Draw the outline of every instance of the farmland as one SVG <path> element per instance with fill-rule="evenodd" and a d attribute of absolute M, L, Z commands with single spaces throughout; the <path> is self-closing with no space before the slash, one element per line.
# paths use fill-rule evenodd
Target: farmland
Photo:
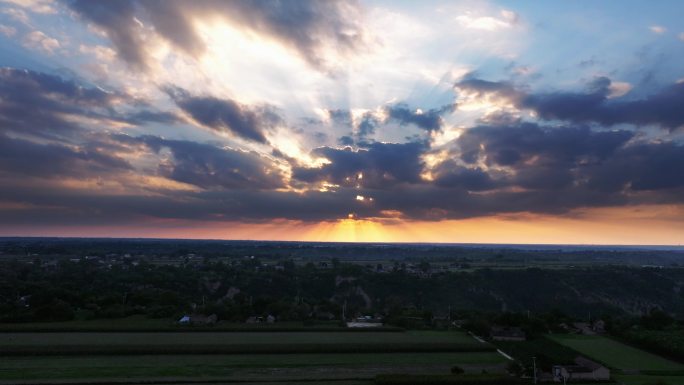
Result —
<path fill-rule="evenodd" d="M 39 379 L 101 378 L 132 377 L 220 377 L 272 375 L 286 377 L 301 377 L 304 371 L 312 370 L 319 378 L 334 377 L 353 377 L 353 373 L 368 378 L 379 372 L 395 372 L 399 367 L 408 371 L 441 371 L 447 373 L 450 366 L 457 364 L 473 371 L 484 368 L 491 370 L 502 363 L 502 357 L 495 353 L 484 352 L 482 353 L 425 353 L 421 354 L 405 353 L 370 354 L 319 354 L 211 355 L 117 356 L 20 357 L 3 358 L 0 364 L 0 377 L 5 380 L 34 378 Z"/>
<path fill-rule="evenodd" d="M 623 370 L 654 371 L 675 371 L 684 369 L 684 365 L 669 360 L 633 347 L 624 344 L 609 338 L 600 336 L 566 335 L 552 335 L 552 339 L 585 355 L 601 362 L 612 368 Z"/>
<path fill-rule="evenodd" d="M 66 333 L 62 332 L 48 333 L 0 333 L 0 355 L 11 355 L 120 354 L 181 354 L 185 353 L 204 354 L 275 353 L 330 353 L 437 352 L 460 352 L 492 351 L 492 346 L 480 344 L 467 335 L 457 332 L 417 331 L 403 332 L 276 332 L 265 331 L 261 332 L 206 332 L 202 333 L 182 332 L 130 333 L 126 332 L 114 333 Z"/>
<path fill-rule="evenodd" d="M 202 333 L 186 332 L 168 333 L 164 332 L 156 333 L 89 333 L 0 333 L 0 345 L 6 346 L 29 345 L 33 346 L 54 345 L 127 345 L 138 344 L 143 338 L 146 345 L 199 345 L 214 344 L 287 345 L 296 343 L 336 344 L 353 343 L 376 344 L 401 343 L 413 344 L 417 346 L 428 343 L 458 343 L 467 346 L 480 346 L 481 344 L 466 334 L 458 332 L 418 331 L 411 331 L 395 333 L 388 332 L 275 332 L 263 331 L 265 332 L 212 332 Z"/>
<path fill-rule="evenodd" d="M 5 355 L 0 362 L 0 380 L 9 381 L 24 379 L 56 380 L 88 379 L 95 381 L 110 379 L 189 379 L 245 379 L 277 381 L 332 380 L 367 381 L 382 373 L 447 374 L 454 365 L 460 366 L 468 373 L 503 373 L 506 360 L 492 349 L 491 345 L 481 343 L 464 333 L 449 331 L 365 332 L 265 332 L 161 332 L 139 333 L 120 332 L 106 333 L 80 332 L 62 332 L 42 333 L 28 332 L 0 333 L 1 354 Z M 227 348 L 232 354 L 221 354 Z M 199 354 L 208 351 L 217 354 Z M 149 350 L 155 354 L 145 354 Z"/>

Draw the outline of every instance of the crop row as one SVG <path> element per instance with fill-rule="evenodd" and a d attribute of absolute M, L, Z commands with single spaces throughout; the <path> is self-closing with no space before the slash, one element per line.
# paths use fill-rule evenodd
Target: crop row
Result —
<path fill-rule="evenodd" d="M 112 333 L 129 333 L 133 332 L 156 333 L 183 332 L 201 333 L 222 332 L 307 332 L 315 333 L 319 332 L 340 332 L 359 333 L 394 332 L 402 332 L 407 331 L 403 328 L 390 326 L 386 326 L 369 328 L 355 328 L 320 326 L 285 327 L 273 326 L 226 326 L 204 327 L 183 327 L 179 326 L 159 327 L 141 327 L 137 326 L 131 327 L 117 325 L 110 327 L 103 326 L 89 327 L 49 327 L 33 326 L 36 324 L 26 324 L 29 326 L 5 326 L 0 323 L 0 333 L 7 333 L 91 333 L 95 332 Z"/>
<path fill-rule="evenodd" d="M 449 384 L 462 385 L 510 385 L 527 384 L 530 380 L 525 380 L 515 377 L 495 375 L 415 375 L 383 374 L 375 376 L 375 385 L 382 385 L 445 385 Z"/>
<path fill-rule="evenodd" d="M 273 354 L 320 353 L 405 353 L 414 352 L 418 353 L 433 352 L 490 352 L 496 349 L 490 345 L 479 345 L 452 343 L 388 343 L 378 344 L 356 343 L 341 343 L 339 344 L 233 344 L 211 345 L 190 345 L 186 344 L 144 345 L 53 345 L 33 346 L 27 345 L 5 346 L 0 347 L 0 356 L 55 355 L 125 355 L 148 354 Z"/>

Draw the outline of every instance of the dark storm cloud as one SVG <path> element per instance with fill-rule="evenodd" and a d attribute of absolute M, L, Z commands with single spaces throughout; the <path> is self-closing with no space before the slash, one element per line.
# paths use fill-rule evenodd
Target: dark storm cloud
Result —
<path fill-rule="evenodd" d="M 179 122 L 179 118 L 175 114 L 168 112 L 151 111 L 147 110 L 143 110 L 136 112 L 132 113 L 122 118 L 127 123 L 135 125 L 139 125 L 150 122 L 151 123 L 158 123 L 171 124 Z"/>
<path fill-rule="evenodd" d="M 465 79 L 455 84 L 455 88 L 469 91 L 481 96 L 488 93 L 514 100 L 519 99 L 521 92 L 517 91 L 511 83 L 502 81 L 503 82 L 495 82 L 467 76 Z"/>
<path fill-rule="evenodd" d="M 518 187 L 539 192 L 548 191 L 549 196 L 561 192 L 569 197 L 575 194 L 579 197 L 588 195 L 602 202 L 616 202 L 629 201 L 633 195 L 646 192 L 656 201 L 660 199 L 669 201 L 674 190 L 684 188 L 684 146 L 673 142 L 655 142 L 635 141 L 633 133 L 622 130 L 598 132 L 586 128 L 566 127 L 545 128 L 532 124 L 522 124 L 515 126 L 489 126 L 473 128 L 462 135 L 457 141 L 459 158 L 467 164 L 475 164 L 479 161 L 495 167 L 505 167 L 510 171 L 499 175 L 489 172 L 494 184 L 490 187 Z M 477 189 L 462 182 L 461 186 L 473 190 Z M 684 201 L 681 197 L 673 199 L 680 203 Z M 490 180 L 480 175 L 480 181 Z M 444 184 L 438 178 L 436 184 Z M 459 170 L 455 165 L 449 165 L 454 169 Z"/>
<path fill-rule="evenodd" d="M 401 144 L 376 142 L 369 144 L 368 148 L 355 150 L 349 147 L 341 149 L 326 147 L 317 148 L 312 152 L 316 156 L 325 158 L 332 162 L 319 168 L 311 168 L 297 167 L 293 168 L 293 178 L 305 182 L 311 183 L 324 181 L 344 186 L 351 186 L 360 185 L 365 187 L 382 188 L 390 188 L 395 185 L 405 183 L 421 183 L 420 175 L 424 165 L 420 157 L 426 149 L 425 144 L 412 142 Z M 358 178 L 360 173 L 363 178 Z"/>
<path fill-rule="evenodd" d="M 585 173 L 588 185 L 593 188 L 609 192 L 614 192 L 628 189 L 635 192 L 646 191 L 661 191 L 680 188 L 684 187 L 684 146 L 666 142 L 664 143 L 645 143 L 637 144 L 620 149 L 615 154 L 600 165 L 587 166 Z"/>
<path fill-rule="evenodd" d="M 372 138 L 376 131 L 376 129 L 382 122 L 370 112 L 363 113 L 355 124 L 351 111 L 343 109 L 335 109 L 331 110 L 327 110 L 331 120 L 337 124 L 347 127 L 353 131 L 353 132 L 348 135 L 344 135 L 337 140 L 341 145 L 350 146 L 355 144 L 366 147 L 372 140 Z"/>
<path fill-rule="evenodd" d="M 500 184 L 538 190 L 557 190 L 570 187 L 585 180 L 589 176 L 585 173 L 592 167 L 602 167 L 605 162 L 615 156 L 634 136 L 632 132 L 621 130 L 616 131 L 596 132 L 586 127 L 563 127 L 547 128 L 528 123 L 506 126 L 482 126 L 466 131 L 457 141 L 461 160 L 468 164 L 474 164 L 480 160 L 490 166 L 510 168 L 515 174 L 499 181 Z"/>
<path fill-rule="evenodd" d="M 435 185 L 442 187 L 451 187 L 465 189 L 471 191 L 481 191 L 495 189 L 499 184 L 485 171 L 479 167 L 463 167 L 452 160 L 448 160 L 441 163 L 432 171 L 434 175 Z"/>
<path fill-rule="evenodd" d="M 131 165 L 122 158 L 112 155 L 94 146 L 67 146 L 56 144 L 40 144 L 25 140 L 7 137 L 0 134 L 0 175 L 11 175 L 15 178 L 37 177 L 42 178 L 87 178 L 103 176 L 108 176 L 116 172 L 133 170 Z"/>
<path fill-rule="evenodd" d="M 242 151 L 217 147 L 213 145 L 181 140 L 167 140 L 156 137 L 145 137 L 141 140 L 157 153 L 163 148 L 168 148 L 174 156 L 172 161 L 160 164 L 158 171 L 160 175 L 170 179 L 198 186 L 203 188 L 246 189 L 273 189 L 285 187 L 284 178 L 281 172 L 272 161 L 254 152 Z"/>
<path fill-rule="evenodd" d="M 242 138 L 262 143 L 268 142 L 263 132 L 281 122 L 282 118 L 270 107 L 248 107 L 229 99 L 221 99 L 209 96 L 192 96 L 185 90 L 175 87 L 166 87 L 165 90 L 174 101 L 178 107 L 187 113 L 197 122 L 207 127 L 220 132 L 230 132 Z"/>
<path fill-rule="evenodd" d="M 84 121 L 113 120 L 137 125 L 145 122 L 172 123 L 177 119 L 173 114 L 158 112 L 124 94 L 82 85 L 50 75 L 11 69 L 0 70 L 0 203 L 14 203 L 9 210 L 0 205 L 0 223 L 134 223 L 142 218 L 260 221 L 282 218 L 311 221 L 336 220 L 354 212 L 358 217 L 384 217 L 389 210 L 408 219 L 434 220 L 525 212 L 561 215 L 578 208 L 651 204 L 684 204 L 684 145 L 662 138 L 656 142 L 626 130 L 611 130 L 570 122 L 560 126 L 526 123 L 512 119 L 495 119 L 489 124 L 471 128 L 440 150 L 449 156 L 429 170 L 424 160 L 431 150 L 426 142 L 393 143 L 371 142 L 357 149 L 320 147 L 312 151 L 313 157 L 324 157 L 330 162 L 318 168 L 301 167 L 298 161 L 274 150 L 270 155 L 185 140 L 171 140 L 153 136 L 137 137 L 91 130 L 72 122 L 84 117 Z M 264 132 L 282 121 L 280 117 L 267 107 L 246 107 L 229 100 L 194 96 L 181 89 L 166 89 L 180 108 L 200 123 L 216 130 L 226 130 L 258 143 L 265 143 Z M 522 103 L 531 97 L 508 85 L 470 80 L 460 86 L 472 88 L 473 92 L 494 92 Z M 422 122 L 406 107 L 398 106 L 391 120 L 419 126 L 428 131 L 439 126 L 440 108 L 423 114 L 439 118 Z M 592 106 L 591 100 L 606 97 L 611 82 L 601 77 L 590 84 L 579 104 Z M 193 191 L 175 190 L 170 186 L 139 185 L 135 176 L 161 177 L 199 187 Z M 122 186 L 114 195 L 102 189 L 93 192 L 62 181 L 67 179 L 88 182 L 101 179 Z M 322 181 L 341 186 L 327 192 L 315 191 Z M 352 121 L 348 111 L 331 113 L 331 118 Z M 372 128 L 358 127 L 354 130 L 372 136 Z M 292 181 L 281 167 L 292 164 Z M 373 197 L 373 201 L 357 201 L 355 196 Z M 114 108 L 121 105 L 129 112 L 123 115 Z M 605 100 L 601 105 L 613 107 L 614 100 Z M 359 147 L 360 134 L 350 140 Z M 657 95 L 675 95 L 669 91 Z M 291 185 L 299 191 L 287 191 Z"/>
<path fill-rule="evenodd" d="M 529 171 L 523 163 L 512 164 L 512 174 L 495 173 L 476 166 L 468 166 L 453 160 L 436 167 L 436 182 L 398 183 L 377 185 L 377 181 L 366 183 L 381 173 L 400 179 L 417 181 L 417 170 L 398 178 L 402 165 L 410 168 L 415 159 L 407 162 L 398 154 L 413 154 L 415 150 L 394 145 L 383 149 L 397 154 L 393 159 L 397 164 L 377 165 L 369 159 L 381 158 L 380 153 L 373 155 L 360 151 L 341 154 L 327 150 L 333 164 L 324 167 L 317 172 L 313 169 L 298 170 L 317 180 L 321 178 L 337 178 L 342 186 L 334 192 L 321 192 L 313 190 L 302 192 L 274 190 L 280 183 L 262 170 L 272 167 L 269 162 L 211 146 L 181 141 L 169 141 L 154 137 L 128 138 L 128 144 L 149 147 L 156 151 L 170 151 L 172 155 L 169 166 L 161 165 L 159 173 L 173 179 L 195 184 L 205 189 L 198 191 L 178 191 L 149 188 L 154 194 L 94 194 L 84 190 L 56 186 L 51 189 L 24 187 L 20 184 L 4 183 L 7 187 L 0 190 L 0 201 L 20 202 L 37 207 L 61 207 L 61 211 L 41 210 L 30 211 L 32 218 L 27 220 L 29 211 L 0 209 L 0 223 L 52 223 L 97 223 L 110 224 L 117 221 L 134 223 L 142 217 L 219 221 L 267 221 L 278 218 L 312 221 L 340 219 L 353 212 L 360 217 L 383 217 L 388 209 L 399 213 L 406 219 L 436 220 L 524 212 L 561 215 L 577 208 L 643 204 L 684 203 L 684 176 L 680 167 L 684 158 L 684 147 L 673 143 L 628 143 L 595 157 L 594 162 L 586 162 L 583 155 L 564 157 L 565 167 L 554 168 L 560 173 L 568 172 L 574 182 L 557 189 L 537 177 L 538 188 L 512 189 L 523 183 L 517 174 Z M 545 157 L 544 149 L 519 151 L 527 157 Z M 375 198 L 372 202 L 355 200 L 356 195 Z M 346 183 L 346 175 L 360 183 L 359 187 Z M 578 150 L 574 154 L 595 154 L 596 150 Z M 362 180 L 356 179 L 356 171 L 365 173 Z M 22 147 L 13 143 L 12 147 L 25 152 Z M 7 175 L 0 173 L 0 180 Z"/>
<path fill-rule="evenodd" d="M 293 0 L 286 1 L 272 0 L 221 1 L 217 0 L 197 0 L 193 1 L 173 0 L 114 0 L 99 2 L 84 0 L 68 1 L 71 8 L 85 20 L 98 26 L 106 33 L 122 59 L 140 68 L 145 68 L 149 57 L 145 44 L 141 38 L 143 29 L 135 18 L 151 25 L 158 34 L 183 51 L 196 57 L 206 48 L 192 23 L 197 17 L 222 18 L 251 31 L 268 36 L 299 52 L 302 58 L 317 68 L 325 68 L 325 55 L 322 51 L 326 45 L 334 46 L 338 52 L 354 51 L 363 43 L 363 32 L 358 19 L 359 7 L 356 2 L 336 1 Z"/>
<path fill-rule="evenodd" d="M 456 83 L 455 88 L 483 94 L 490 93 L 500 96 L 509 100 L 519 107 L 534 110 L 542 120 L 558 120 L 576 123 L 588 123 L 593 122 L 608 126 L 625 123 L 639 126 L 644 125 L 657 125 L 667 129 L 674 130 L 684 126 L 684 111 L 681 107 L 684 103 L 684 83 L 680 82 L 665 88 L 655 93 L 639 99 L 628 100 L 624 97 L 609 99 L 611 82 L 607 77 L 599 77 L 590 83 L 586 92 L 526 93 L 516 89 L 508 82 L 492 82 L 479 79 L 469 79 Z"/>
<path fill-rule="evenodd" d="M 97 88 L 89 88 L 81 86 L 72 81 L 64 80 L 57 76 L 30 71 L 11 68 L 0 68 L 0 131 L 12 131 L 23 134 L 30 134 L 42 136 L 51 136 L 68 134 L 78 129 L 78 124 L 65 118 L 65 115 L 78 115 L 97 118 L 109 112 L 110 104 L 123 96 L 115 93 L 109 93 Z"/>
<path fill-rule="evenodd" d="M 684 109 L 680 106 L 684 105 L 684 83 L 677 83 L 644 98 L 630 101 L 612 101 L 607 98 L 605 92 L 599 90 L 592 93 L 583 94 L 565 93 L 530 95 L 523 100 L 523 106 L 534 109 L 542 119 L 554 119 L 578 122 L 597 122 L 604 125 L 613 125 L 623 123 L 638 125 L 645 125 L 652 124 L 673 130 L 684 126 Z"/>
<path fill-rule="evenodd" d="M 411 125 L 428 132 L 439 131 L 443 128 L 444 121 L 442 115 L 452 112 L 457 108 L 455 104 L 446 105 L 439 108 L 420 111 L 416 109 L 412 109 L 405 103 L 390 105 L 383 108 L 388 117 L 383 120 L 379 119 L 376 115 L 371 112 L 365 112 L 354 122 L 351 111 L 343 109 L 328 110 L 328 113 L 333 122 L 350 127 L 353 132 L 338 139 L 338 142 L 343 145 L 356 145 L 362 147 L 367 147 L 373 142 L 373 138 L 378 127 L 389 122 L 395 122 L 402 126 Z"/>
<path fill-rule="evenodd" d="M 338 143 L 341 145 L 346 146 L 350 146 L 354 145 L 355 141 L 354 140 L 351 136 L 345 135 L 338 139 Z"/>
<path fill-rule="evenodd" d="M 332 220 L 346 218 L 352 208 L 344 202 L 354 202 L 354 198 L 358 192 L 351 190 L 334 194 L 312 191 L 302 193 L 261 190 L 257 191 L 239 190 L 217 190 L 147 195 L 128 194 L 124 195 L 91 194 L 81 190 L 55 188 L 48 192 L 29 188 L 15 187 L 10 190 L 0 190 L 0 202 L 20 201 L 28 205 L 35 206 L 35 210 L 4 209 L 0 205 L 0 223 L 19 224 L 36 224 L 39 219 L 41 224 L 102 224 L 109 225 L 121 223 L 125 224 L 140 223 L 143 219 L 156 218 L 191 220 L 254 222 L 266 222 L 279 218 L 309 221 Z M 356 211 L 364 215 L 372 215 L 376 210 L 372 208 L 365 209 L 359 206 Z M 49 210 L 50 207 L 60 207 L 55 211 Z"/>
<path fill-rule="evenodd" d="M 88 0 L 73 0 L 66 3 L 84 20 L 95 25 L 106 33 L 120 58 L 138 69 L 145 69 L 147 65 L 147 57 L 142 37 L 142 28 L 136 21 L 136 2 L 131 0 L 92 1 Z"/>
<path fill-rule="evenodd" d="M 83 131 L 82 123 L 78 123 L 79 117 L 94 121 L 108 120 L 135 125 L 147 122 L 170 123 L 177 121 L 176 117 L 169 113 L 143 109 L 130 113 L 118 112 L 114 106 L 119 105 L 137 108 L 142 102 L 120 92 L 106 91 L 97 87 L 82 85 L 72 80 L 66 80 L 54 75 L 12 68 L 0 68 L 0 132 L 11 132 L 21 135 L 27 135 L 45 138 L 65 138 Z"/>
<path fill-rule="evenodd" d="M 386 111 L 388 114 L 390 119 L 404 125 L 412 124 L 428 132 L 441 130 L 443 123 L 442 115 L 454 111 L 456 107 L 455 105 L 447 105 L 437 109 L 432 109 L 422 112 L 410 109 L 407 104 L 398 104 L 386 107 Z"/>
<path fill-rule="evenodd" d="M 635 135 L 631 132 L 626 130 L 604 131 L 594 131 L 587 127 L 565 127 L 553 128 L 540 126 L 532 123 L 522 123 L 517 125 L 505 126 L 486 126 L 476 127 L 466 131 L 458 140 L 462 160 L 468 163 L 474 163 L 480 158 L 485 158 L 488 165 L 510 166 L 527 162 L 533 160 L 537 163 L 551 163 L 549 164 L 599 161 L 608 157 L 630 140 Z"/>

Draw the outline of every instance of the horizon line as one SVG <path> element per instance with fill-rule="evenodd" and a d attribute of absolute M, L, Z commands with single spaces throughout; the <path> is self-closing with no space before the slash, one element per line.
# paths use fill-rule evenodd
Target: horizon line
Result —
<path fill-rule="evenodd" d="M 200 241 L 215 242 L 248 242 L 279 243 L 302 243 L 319 244 L 382 245 L 388 244 L 407 245 L 429 245 L 452 246 L 537 246 L 551 247 L 555 246 L 578 247 L 593 247 L 604 248 L 609 247 L 632 248 L 641 248 L 650 249 L 659 248 L 680 249 L 684 252 L 684 244 L 628 244 L 574 243 L 500 243 L 480 242 L 476 243 L 464 242 L 430 242 L 392 241 L 388 242 L 378 241 L 316 241 L 272 239 L 268 240 L 258 239 L 232 239 L 210 238 L 184 238 L 162 237 L 117 237 L 95 236 L 83 236 L 79 237 L 71 236 L 52 236 L 48 235 L 40 236 L 6 235 L 0 235 L 0 240 L 13 239 L 48 239 L 71 240 L 135 240 L 158 241 Z"/>

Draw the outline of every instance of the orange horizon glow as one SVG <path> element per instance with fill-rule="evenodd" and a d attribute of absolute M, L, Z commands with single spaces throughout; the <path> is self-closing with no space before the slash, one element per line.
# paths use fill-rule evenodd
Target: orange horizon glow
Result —
<path fill-rule="evenodd" d="M 574 212 L 573 216 L 563 217 L 523 214 L 474 218 L 458 220 L 430 221 L 347 219 L 314 223 L 288 220 L 278 220 L 262 223 L 195 222 L 167 220 L 151 220 L 147 223 L 117 226 L 102 226 L 16 227 L 8 228 L 0 227 L 0 236 L 37 236 L 129 238 L 194 239 L 277 241 L 420 243 L 548 244 L 605 245 L 682 245 L 684 206 L 658 206 L 639 206 L 628 209 L 620 208 L 603 208 Z"/>

